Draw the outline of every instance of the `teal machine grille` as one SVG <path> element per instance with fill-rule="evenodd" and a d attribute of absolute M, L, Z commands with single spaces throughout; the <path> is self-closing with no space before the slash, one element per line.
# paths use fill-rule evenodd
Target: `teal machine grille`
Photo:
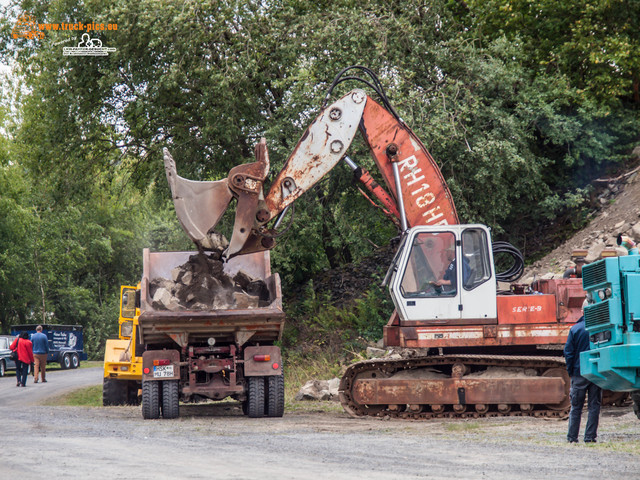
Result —
<path fill-rule="evenodd" d="M 607 276 L 606 261 L 599 261 L 583 266 L 582 268 L 583 288 L 586 290 L 596 285 L 602 284 L 607 281 Z"/>

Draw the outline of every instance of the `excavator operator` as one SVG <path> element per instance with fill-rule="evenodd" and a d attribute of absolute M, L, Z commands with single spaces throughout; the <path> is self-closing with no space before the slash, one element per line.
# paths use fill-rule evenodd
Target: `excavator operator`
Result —
<path fill-rule="evenodd" d="M 443 276 L 441 279 L 431 282 L 439 293 L 442 291 L 444 287 L 448 287 L 443 290 L 447 293 L 453 293 L 457 291 L 457 272 L 456 257 L 455 244 L 451 243 L 446 248 L 444 252 L 447 260 L 449 264 L 445 271 Z M 470 267 L 467 258 L 463 256 L 463 282 L 465 285 L 470 274 Z"/>

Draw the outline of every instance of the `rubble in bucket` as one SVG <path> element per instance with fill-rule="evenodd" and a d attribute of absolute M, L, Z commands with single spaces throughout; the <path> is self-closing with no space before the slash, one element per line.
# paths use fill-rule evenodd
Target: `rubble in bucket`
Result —
<path fill-rule="evenodd" d="M 186 263 L 173 269 L 171 273 L 172 279 L 156 278 L 150 282 L 150 294 L 152 298 L 152 307 L 157 310 L 181 311 L 183 310 L 200 311 L 235 309 L 247 309 L 267 306 L 269 302 L 269 292 L 264 280 L 254 278 L 243 271 L 239 271 L 232 278 L 223 271 L 224 264 L 220 259 L 219 254 L 214 253 L 210 255 L 200 253 L 192 255 Z"/>

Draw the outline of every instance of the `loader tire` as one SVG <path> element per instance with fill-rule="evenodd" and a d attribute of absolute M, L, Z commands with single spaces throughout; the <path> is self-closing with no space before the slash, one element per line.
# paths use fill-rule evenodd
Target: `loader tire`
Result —
<path fill-rule="evenodd" d="M 640 419 L 640 391 L 637 391 L 632 393 L 631 397 L 633 402 L 633 408 L 634 412 L 638 419 Z"/>
<path fill-rule="evenodd" d="M 128 388 L 127 381 L 118 380 L 109 378 L 103 378 L 103 390 L 102 392 L 103 406 L 113 406 L 124 405 L 128 403 L 127 392 L 128 394 Z"/>
<path fill-rule="evenodd" d="M 138 406 L 141 402 L 141 394 L 138 393 L 141 388 L 141 382 L 131 380 L 126 383 L 128 383 L 127 392 L 128 400 L 128 404 Z"/>
<path fill-rule="evenodd" d="M 277 375 L 275 376 L 267 376 L 266 379 L 267 388 L 266 397 L 266 413 L 268 417 L 282 417 L 284 413 L 284 375 Z"/>
<path fill-rule="evenodd" d="M 162 382 L 162 414 L 164 419 L 176 419 L 179 415 L 179 380 L 167 380 Z"/>
<path fill-rule="evenodd" d="M 265 410 L 265 400 L 264 377 L 257 376 L 255 377 L 248 377 L 247 396 L 247 415 L 251 418 L 256 418 L 264 416 Z"/>
<path fill-rule="evenodd" d="M 142 386 L 142 414 L 144 419 L 158 419 L 160 415 L 160 381 L 143 381 Z"/>

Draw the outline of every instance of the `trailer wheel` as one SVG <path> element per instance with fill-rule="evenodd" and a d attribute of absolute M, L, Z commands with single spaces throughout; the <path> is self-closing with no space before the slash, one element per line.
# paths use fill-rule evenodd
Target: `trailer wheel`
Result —
<path fill-rule="evenodd" d="M 264 416 L 265 410 L 265 400 L 264 377 L 257 376 L 255 377 L 248 377 L 247 396 L 247 413 L 250 418 L 256 418 Z"/>
<path fill-rule="evenodd" d="M 75 354 L 75 353 L 71 355 L 70 363 L 70 367 L 73 369 L 79 368 L 78 367 L 80 363 L 78 354 Z"/>
<path fill-rule="evenodd" d="M 266 403 L 267 416 L 272 417 L 282 417 L 284 413 L 284 375 L 277 375 L 275 376 L 267 376 L 266 379 L 267 386 Z"/>
<path fill-rule="evenodd" d="M 64 354 L 66 355 L 63 355 L 61 360 L 60 363 L 62 369 L 65 370 L 70 368 L 71 366 L 71 360 L 69 355 L 68 354 Z"/>
<path fill-rule="evenodd" d="M 6 373 L 6 365 L 4 360 L 1 360 L 0 363 L 0 377 L 4 377 Z"/>
<path fill-rule="evenodd" d="M 162 414 L 165 419 L 173 419 L 179 416 L 179 380 L 167 380 L 162 382 Z"/>
<path fill-rule="evenodd" d="M 115 406 L 127 404 L 127 381 L 124 381 L 105 377 L 103 380 L 103 389 L 102 393 L 103 401 L 103 406 Z"/>
<path fill-rule="evenodd" d="M 160 395 L 160 381 L 142 381 L 142 414 L 144 419 L 158 419 L 160 415 L 160 407 L 159 403 Z"/>

